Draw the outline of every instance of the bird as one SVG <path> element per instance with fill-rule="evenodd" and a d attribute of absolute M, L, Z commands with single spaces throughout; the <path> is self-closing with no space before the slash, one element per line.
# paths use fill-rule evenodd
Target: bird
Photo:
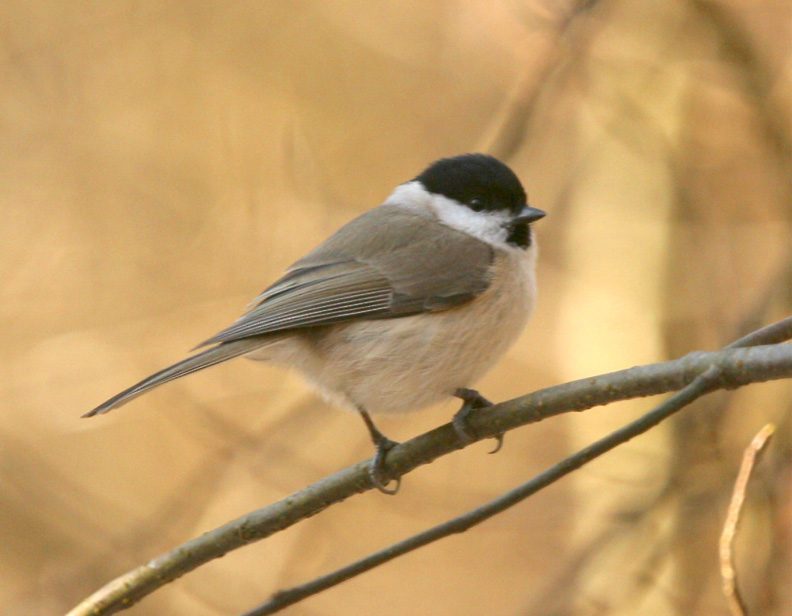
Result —
<path fill-rule="evenodd" d="M 490 369 L 519 336 L 533 310 L 537 293 L 535 270 L 538 248 L 532 224 L 547 213 L 530 205 L 518 176 L 505 164 L 489 154 L 472 153 L 438 159 L 414 178 L 398 186 L 382 204 L 356 217 L 299 260 L 251 302 L 246 312 L 229 326 L 192 349 L 201 351 L 149 376 L 83 414 L 83 418 L 103 414 L 160 385 L 211 366 L 242 356 L 297 370 L 330 403 L 357 411 L 364 421 L 376 450 L 368 471 L 373 486 L 387 494 L 397 493 L 401 479 L 390 489 L 385 470 L 385 456 L 397 443 L 379 432 L 370 415 L 398 413 L 422 408 L 456 395 L 464 401 L 452 424 L 462 440 L 473 440 L 465 422 L 470 413 L 491 403 L 470 387 Z"/>

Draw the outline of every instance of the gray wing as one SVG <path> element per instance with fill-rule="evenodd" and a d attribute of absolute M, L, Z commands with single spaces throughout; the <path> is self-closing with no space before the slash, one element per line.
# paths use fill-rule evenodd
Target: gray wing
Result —
<path fill-rule="evenodd" d="M 468 235 L 443 226 L 433 219 L 398 206 L 382 205 L 362 215 L 348 224 L 289 269 L 284 276 L 256 298 L 251 309 L 233 324 L 199 346 L 242 339 L 291 329 L 313 327 L 360 319 L 394 318 L 446 309 L 469 301 L 486 290 L 489 284 L 494 253 L 491 246 Z"/>

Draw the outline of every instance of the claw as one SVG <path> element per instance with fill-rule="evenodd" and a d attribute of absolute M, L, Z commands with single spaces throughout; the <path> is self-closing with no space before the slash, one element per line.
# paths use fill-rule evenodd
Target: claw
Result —
<path fill-rule="evenodd" d="M 375 443 L 376 449 L 376 453 L 369 467 L 369 476 L 375 488 L 385 494 L 394 495 L 399 491 L 402 478 L 398 477 L 394 480 L 396 484 L 394 488 L 387 488 L 391 480 L 383 481 L 382 477 L 385 469 L 385 459 L 388 451 L 400 443 L 398 443 L 389 439 L 380 433 L 381 439 L 377 439 Z"/>
<path fill-rule="evenodd" d="M 472 432 L 468 423 L 468 419 L 473 412 L 493 405 L 476 390 L 464 388 L 458 388 L 453 395 L 463 400 L 463 404 L 459 411 L 455 414 L 452 420 L 452 424 L 457 435 L 462 442 L 466 444 L 470 443 L 476 440 L 476 435 Z M 504 434 L 499 434 L 494 437 L 497 441 L 496 447 L 488 453 L 492 454 L 497 453 L 502 447 L 504 440 Z"/>
<path fill-rule="evenodd" d="M 494 454 L 499 452 L 503 445 L 504 441 L 504 435 L 503 433 L 499 433 L 494 437 L 497 441 L 496 445 L 494 449 L 488 452 L 490 454 Z"/>

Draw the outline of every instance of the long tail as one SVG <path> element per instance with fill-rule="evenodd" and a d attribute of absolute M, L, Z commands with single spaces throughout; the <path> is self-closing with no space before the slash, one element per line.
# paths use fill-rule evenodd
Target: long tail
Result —
<path fill-rule="evenodd" d="M 181 361 L 154 374 L 114 396 L 81 417 L 88 417 L 105 413 L 126 403 L 138 396 L 158 386 L 189 374 L 243 355 L 262 346 L 262 340 L 258 338 L 250 338 L 224 343 Z"/>

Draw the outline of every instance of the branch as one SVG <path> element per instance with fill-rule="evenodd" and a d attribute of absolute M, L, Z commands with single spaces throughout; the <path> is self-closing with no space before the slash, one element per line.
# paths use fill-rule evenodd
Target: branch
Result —
<path fill-rule="evenodd" d="M 733 544 L 749 481 L 754 467 L 759 455 L 767 444 L 775 430 L 775 425 L 767 424 L 758 432 L 744 452 L 743 459 L 735 484 L 720 540 L 720 565 L 723 584 L 723 591 L 729 605 L 730 610 L 734 616 L 747 616 L 747 611 L 737 586 L 737 576 L 733 556 Z"/>
<path fill-rule="evenodd" d="M 305 598 L 331 587 L 402 555 L 455 533 L 462 533 L 524 500 L 538 491 L 630 439 L 645 432 L 699 397 L 714 389 L 720 375 L 720 368 L 712 366 L 689 385 L 648 414 L 568 457 L 527 482 L 480 507 L 384 549 L 336 571 L 307 583 L 275 594 L 270 601 L 248 612 L 243 616 L 265 616 L 276 612 Z"/>
<path fill-rule="evenodd" d="M 784 344 L 746 349 L 732 349 L 713 353 L 697 352 L 677 360 L 619 371 L 550 388 L 484 409 L 469 419 L 470 426 L 480 440 L 553 416 L 635 397 L 659 394 L 681 389 L 714 365 L 718 365 L 719 377 L 712 388 L 729 388 L 792 376 L 792 347 Z M 340 471 L 273 504 L 248 514 L 190 541 L 112 581 L 75 607 L 68 616 L 97 616 L 114 613 L 130 606 L 155 590 L 203 564 L 232 550 L 269 536 L 321 511 L 335 503 L 372 488 L 368 473 L 370 461 L 366 460 Z M 467 445 L 459 442 L 450 423 L 396 446 L 388 453 L 386 476 L 397 477 Z"/>
<path fill-rule="evenodd" d="M 643 433 L 713 389 L 721 374 L 721 369 L 714 365 L 691 383 L 646 415 L 595 443 L 568 457 L 527 482 L 482 506 L 390 546 L 337 570 L 306 583 L 275 593 L 273 598 L 242 616 L 264 616 L 275 613 L 308 597 L 330 588 L 398 557 L 450 535 L 464 532 L 503 511 L 521 502 L 536 492 L 617 446 Z M 736 589 L 734 569 L 731 565 L 731 545 L 742 500 L 738 500 L 738 494 L 743 494 L 755 455 L 766 443 L 773 429 L 766 427 L 752 442 L 752 457 L 748 463 L 749 450 L 746 452 L 724 532 L 721 549 L 724 586 L 727 597 L 736 597 L 737 605 L 741 605 Z M 727 349 L 738 348 L 782 342 L 792 337 L 792 317 L 753 332 L 728 345 Z M 727 574 L 727 565 L 730 565 L 731 578 Z M 746 616 L 740 612 L 735 612 L 735 616 Z M 731 536 L 726 532 L 731 528 Z M 726 585 L 731 579 L 731 587 Z"/>
<path fill-rule="evenodd" d="M 754 346 L 778 344 L 786 341 L 792 339 L 792 317 L 788 317 L 780 321 L 761 328 L 742 337 L 725 347 L 726 349 L 743 348 Z"/>

